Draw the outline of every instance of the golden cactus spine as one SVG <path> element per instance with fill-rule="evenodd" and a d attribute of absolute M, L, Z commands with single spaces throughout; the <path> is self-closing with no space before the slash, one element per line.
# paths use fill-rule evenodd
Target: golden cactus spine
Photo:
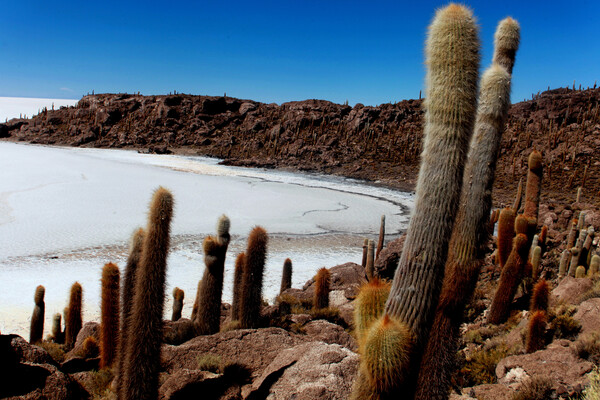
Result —
<path fill-rule="evenodd" d="M 329 298 L 331 278 L 331 274 L 327 268 L 319 269 L 315 278 L 314 306 L 315 309 L 321 309 L 329 307 Z"/>
<path fill-rule="evenodd" d="M 44 300 L 45 290 L 44 286 L 40 285 L 36 289 L 34 296 L 34 310 L 32 314 L 31 322 L 30 327 L 30 338 L 29 342 L 32 344 L 42 341 L 43 337 L 44 324 L 45 310 L 45 304 Z"/>
<path fill-rule="evenodd" d="M 535 285 L 533 291 L 530 303 L 530 312 L 541 311 L 547 312 L 548 308 L 549 300 L 549 293 L 550 289 L 547 281 L 541 278 Z"/>
<path fill-rule="evenodd" d="M 576 272 L 575 277 L 578 278 L 582 278 L 586 277 L 586 270 L 584 266 L 581 265 L 576 268 Z"/>
<path fill-rule="evenodd" d="M 383 311 L 390 291 L 391 283 L 376 278 L 371 281 L 362 285 L 355 301 L 354 316 L 354 324 L 356 337 L 360 342 L 368 330 L 372 323 L 383 315 Z"/>
<path fill-rule="evenodd" d="M 249 235 L 245 259 L 240 304 L 240 317 L 239 319 L 241 328 L 255 328 L 259 326 L 260 311 L 262 303 L 262 293 L 263 277 L 267 251 L 268 235 L 264 228 L 260 227 L 255 227 Z"/>
<path fill-rule="evenodd" d="M 120 273 L 116 264 L 108 263 L 103 267 L 101 285 L 102 283 L 101 294 L 101 316 L 100 345 L 101 353 L 100 368 L 110 367 L 117 356 L 117 349 L 119 333 L 119 301 Z"/>
<path fill-rule="evenodd" d="M 135 335 L 127 343 L 123 382 L 124 390 L 123 400 L 146 399 L 156 399 L 158 395 L 158 377 L 160 366 L 160 355 L 162 340 L 162 321 L 165 292 L 166 263 L 169 248 L 170 234 L 170 228 L 173 206 L 173 198 L 170 192 L 160 186 L 155 192 L 151 201 L 147 227 L 144 239 L 138 268 L 136 274 L 130 332 Z"/>
<path fill-rule="evenodd" d="M 543 349 L 545 346 L 545 332 L 547 321 L 547 315 L 545 311 L 534 311 L 530 317 L 526 338 L 526 352 L 531 353 Z"/>

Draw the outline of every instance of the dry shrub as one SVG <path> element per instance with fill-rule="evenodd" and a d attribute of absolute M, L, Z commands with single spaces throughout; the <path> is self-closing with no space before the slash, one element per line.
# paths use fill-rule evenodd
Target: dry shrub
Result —
<path fill-rule="evenodd" d="M 464 322 L 468 323 L 475 321 L 476 318 L 481 315 L 486 308 L 486 294 L 484 290 L 480 288 L 476 288 L 472 298 L 465 308 L 464 315 Z"/>
<path fill-rule="evenodd" d="M 597 281 L 592 288 L 585 293 L 581 295 L 577 302 L 579 304 L 587 300 L 594 298 L 600 298 L 600 281 Z"/>
<path fill-rule="evenodd" d="M 47 351 L 50 356 L 58 363 L 62 363 L 65 360 L 66 354 L 64 350 L 64 346 L 50 341 L 44 341 L 36 343 L 36 345 L 42 348 Z"/>
<path fill-rule="evenodd" d="M 223 369 L 222 360 L 220 356 L 214 354 L 206 354 L 197 357 L 197 362 L 198 370 L 207 371 L 215 373 L 220 373 Z"/>
<path fill-rule="evenodd" d="M 315 320 L 319 319 L 323 319 L 346 328 L 348 327 L 344 320 L 340 317 L 338 309 L 333 307 L 326 307 L 328 308 L 312 309 L 308 312 L 312 317 Z"/>
<path fill-rule="evenodd" d="M 600 333 L 594 332 L 584 337 L 579 339 L 575 344 L 575 352 L 578 357 L 589 361 L 594 363 L 596 366 L 600 365 Z"/>
<path fill-rule="evenodd" d="M 285 307 L 289 306 L 291 313 L 296 314 L 308 314 L 313 307 L 313 299 L 300 299 L 294 296 L 284 294 L 276 297 L 276 304 L 285 304 L 284 308 Z"/>
<path fill-rule="evenodd" d="M 84 340 L 81 348 L 76 354 L 76 355 L 86 359 L 98 357 L 100 350 L 97 341 L 94 336 L 89 336 Z"/>
<path fill-rule="evenodd" d="M 496 382 L 496 377 L 495 370 L 498 362 L 509 354 L 506 344 L 502 343 L 490 348 L 484 348 L 473 352 L 469 358 L 461 360 L 459 354 L 458 367 L 452 379 L 455 384 L 461 387 L 469 387 L 484 384 L 491 384 Z"/>
<path fill-rule="evenodd" d="M 567 305 L 560 305 L 552 312 L 550 314 L 549 318 L 550 330 L 553 334 L 554 338 L 561 338 L 573 340 L 579 333 L 581 329 L 580 323 L 571 316 L 577 311 L 575 307 Z"/>
<path fill-rule="evenodd" d="M 91 395 L 93 400 L 103 400 L 110 399 L 114 398 L 114 394 L 110 389 L 110 385 L 113 379 L 113 373 L 109 368 L 105 368 L 98 371 L 93 371 L 89 373 L 89 380 L 85 383 L 85 388 Z"/>
<path fill-rule="evenodd" d="M 536 376 L 523 382 L 517 392 L 513 395 L 512 400 L 546 400 L 551 398 L 552 390 L 552 382 L 550 379 L 543 377 Z"/>
<path fill-rule="evenodd" d="M 583 400 L 600 400 L 600 371 L 597 366 L 588 376 L 589 378 L 590 384 L 584 391 L 584 395 Z"/>

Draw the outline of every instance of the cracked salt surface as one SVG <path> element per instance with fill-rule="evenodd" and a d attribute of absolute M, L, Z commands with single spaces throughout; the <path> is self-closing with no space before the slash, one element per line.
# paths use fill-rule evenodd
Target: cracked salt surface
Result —
<path fill-rule="evenodd" d="M 147 207 L 153 190 L 160 185 L 172 190 L 175 200 L 171 251 L 168 262 L 166 316 L 170 316 L 172 299 L 170 293 L 176 285 L 186 293 L 183 315 L 189 317 L 198 281 L 202 275 L 204 266 L 201 244 L 205 236 L 214 233 L 218 216 L 224 213 L 230 217 L 232 240 L 227 254 L 223 301 L 231 302 L 233 266 L 236 254 L 245 250 L 247 235 L 254 225 L 262 225 L 270 235 L 268 256 L 264 281 L 264 297 L 271 301 L 278 292 L 283 261 L 289 256 L 294 263 L 293 286 L 300 287 L 322 266 L 330 267 L 347 261 L 361 262 L 363 237 L 376 238 L 381 214 L 386 214 L 387 240 L 392 239 L 405 229 L 414 197 L 406 193 L 365 185 L 353 180 L 324 176 L 222 166 L 212 158 L 139 154 L 135 151 L 49 147 L 0 142 L 0 244 L 0 332 L 17 333 L 27 337 L 35 287 L 42 283 L 46 288 L 46 310 L 45 333 L 49 333 L 52 315 L 65 307 L 70 286 L 76 280 L 84 287 L 84 320 L 99 320 L 100 271 L 105 262 L 114 261 L 122 268 L 126 260 L 128 239 L 136 227 L 145 226 Z"/>

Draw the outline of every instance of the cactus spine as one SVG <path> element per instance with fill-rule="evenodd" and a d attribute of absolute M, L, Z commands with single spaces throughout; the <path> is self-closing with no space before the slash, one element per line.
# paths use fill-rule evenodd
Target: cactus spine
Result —
<path fill-rule="evenodd" d="M 577 266 L 578 268 L 579 257 L 580 253 L 580 249 L 577 247 L 572 247 L 570 251 L 571 255 L 570 264 L 568 272 L 569 277 L 570 276 L 575 277 Z"/>
<path fill-rule="evenodd" d="M 52 341 L 55 343 L 60 344 L 64 343 L 64 333 L 62 330 L 61 321 L 62 323 L 62 318 L 60 313 L 56 313 L 53 317 L 52 334 Z"/>
<path fill-rule="evenodd" d="M 45 308 L 45 304 L 44 300 L 45 290 L 44 286 L 40 285 L 36 289 L 34 297 L 34 309 L 31 320 L 30 331 L 30 343 L 33 344 L 42 341 L 43 337 L 44 324 Z"/>
<path fill-rule="evenodd" d="M 366 269 L 367 264 L 367 260 L 368 248 L 369 239 L 365 238 L 363 242 L 363 246 L 362 261 L 361 263 L 362 267 Z"/>
<path fill-rule="evenodd" d="M 520 41 L 520 28 L 518 22 L 508 16 L 500 22 L 494 36 L 494 49 L 493 64 L 497 64 L 503 67 L 510 74 L 512 74 L 516 53 L 518 49 Z M 515 207 L 515 212 L 518 211 Z"/>
<path fill-rule="evenodd" d="M 82 287 L 77 281 L 71 287 L 69 304 L 67 310 L 65 325 L 65 347 L 68 349 L 72 349 L 75 343 L 77 335 L 82 326 Z"/>
<path fill-rule="evenodd" d="M 101 296 L 101 318 L 100 345 L 101 353 L 100 368 L 110 367 L 117 355 L 117 345 L 119 333 L 119 287 L 120 273 L 116 264 L 108 263 L 103 267 L 101 285 L 102 283 Z"/>
<path fill-rule="evenodd" d="M 242 295 L 242 291 L 243 277 L 245 266 L 245 253 L 242 252 L 238 254 L 236 259 L 234 272 L 233 295 L 231 313 L 231 320 L 240 320 L 240 303 Z"/>
<path fill-rule="evenodd" d="M 561 279 L 567 274 L 567 264 L 568 264 L 571 257 L 570 249 L 566 249 L 562 252 L 561 257 L 559 263 L 559 272 L 558 276 L 560 280 Z"/>
<path fill-rule="evenodd" d="M 390 289 L 390 283 L 376 278 L 369 282 L 363 284 L 355 301 L 354 316 L 355 333 L 359 342 L 362 340 L 372 323 L 382 316 L 386 301 L 389 295 Z"/>
<path fill-rule="evenodd" d="M 547 281 L 541 278 L 534 287 L 530 307 L 530 312 L 541 311 L 547 312 L 548 308 L 549 298 L 549 285 Z"/>
<path fill-rule="evenodd" d="M 515 222 L 516 214 L 513 208 L 504 208 L 500 213 L 498 224 L 498 263 L 501 269 L 503 268 L 510 254 L 512 248 L 512 244 L 515 234 Z"/>
<path fill-rule="evenodd" d="M 262 301 L 262 289 L 264 269 L 266 258 L 268 235 L 264 228 L 260 227 L 255 227 L 249 235 L 245 259 L 240 304 L 240 327 L 244 329 L 258 327 L 260 312 Z"/>
<path fill-rule="evenodd" d="M 592 278 L 596 277 L 598 275 L 600 266 L 600 256 L 594 254 L 591 258 L 590 265 L 588 273 L 589 277 Z"/>
<path fill-rule="evenodd" d="M 162 341 L 162 321 L 165 291 L 166 264 L 169 245 L 169 236 L 173 205 L 173 198 L 170 192 L 160 186 L 155 192 L 151 201 L 147 227 L 144 239 L 138 268 L 136 273 L 133 304 L 129 332 L 133 337 L 127 343 L 123 383 L 125 400 L 144 399 L 156 399 L 158 395 L 158 375 L 160 367 L 160 353 Z"/>
<path fill-rule="evenodd" d="M 329 297 L 331 276 L 330 271 L 326 268 L 319 269 L 315 278 L 314 306 L 315 309 L 321 309 L 329 307 Z"/>
<path fill-rule="evenodd" d="M 369 239 L 368 244 L 367 257 L 367 261 L 365 271 L 368 279 L 370 280 L 374 278 L 374 241 Z"/>
<path fill-rule="evenodd" d="M 118 368 L 116 376 L 117 397 L 122 400 L 125 395 L 123 382 L 126 354 L 126 350 L 128 347 L 128 342 L 133 334 L 131 330 L 131 323 L 132 307 L 134 294 L 135 278 L 140 259 L 145 233 L 144 229 L 139 228 L 133 233 L 130 245 L 128 258 L 126 264 L 122 290 L 121 305 L 121 325 L 119 341 L 118 362 Z"/>
<path fill-rule="evenodd" d="M 171 321 L 178 321 L 182 316 L 183 302 L 185 295 L 184 291 L 177 287 L 175 287 L 172 294 L 173 296 L 173 308 Z"/>
<path fill-rule="evenodd" d="M 526 352 L 531 353 L 543 349 L 545 346 L 545 339 L 544 337 L 547 320 L 547 315 L 545 311 L 535 311 L 531 316 L 529 321 L 527 334 L 526 339 Z"/>
<path fill-rule="evenodd" d="M 292 283 L 292 262 L 290 258 L 286 258 L 284 262 L 283 267 L 282 277 L 280 289 L 280 294 L 291 287 Z"/>
<path fill-rule="evenodd" d="M 446 398 L 449 390 L 452 370 L 465 307 L 470 300 L 475 287 L 489 238 L 489 232 L 486 228 L 492 204 L 491 196 L 498 153 L 510 102 L 511 78 L 507 71 L 498 64 L 494 64 L 482 75 L 477 118 L 465 169 L 459 209 L 450 241 L 448 257 L 445 266 L 445 273 L 439 301 L 420 368 L 415 399 L 425 400 Z"/>
<path fill-rule="evenodd" d="M 377 259 L 380 253 L 383 248 L 385 235 L 385 215 L 382 215 L 381 218 L 380 229 L 378 242 L 375 255 L 375 259 Z"/>
<path fill-rule="evenodd" d="M 536 222 L 537 222 L 540 197 L 543 168 L 542 163 L 542 154 L 536 150 L 533 150 L 530 155 L 528 161 L 528 169 L 526 189 L 525 197 L 524 214 L 525 216 L 535 218 Z"/>
<path fill-rule="evenodd" d="M 539 268 L 541 260 L 541 254 L 542 250 L 540 246 L 535 246 L 532 252 L 531 262 L 532 266 L 532 277 L 534 281 L 538 279 L 537 278 L 539 274 Z"/>
<path fill-rule="evenodd" d="M 199 285 L 197 310 L 195 322 L 197 333 L 201 335 L 213 334 L 218 332 L 220 327 L 221 302 L 222 295 L 224 268 L 226 253 L 230 239 L 229 231 L 230 225 L 230 221 L 227 216 L 222 215 L 219 220 L 217 226 L 217 238 L 210 236 L 205 239 L 203 244 L 206 266 L 203 277 Z"/>
<path fill-rule="evenodd" d="M 582 278 L 586 277 L 586 270 L 584 266 L 581 265 L 576 268 L 575 278 Z"/>

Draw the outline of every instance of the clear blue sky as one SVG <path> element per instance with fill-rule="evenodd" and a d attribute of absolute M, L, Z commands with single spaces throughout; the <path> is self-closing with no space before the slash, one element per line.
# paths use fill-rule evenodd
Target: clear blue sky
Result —
<path fill-rule="evenodd" d="M 157 1 L 53 1 L 3 0 L 0 12 L 0 96 L 23 97 L 78 98 L 89 92 L 140 92 L 144 94 L 162 94 L 174 91 L 196 94 L 221 95 L 278 103 L 311 98 L 372 105 L 418 97 L 424 81 L 423 52 L 425 33 L 435 9 L 448 3 L 440 1 L 340 1 L 336 0 L 218 1 Z M 520 22 L 522 39 L 514 71 L 512 101 L 517 102 L 540 90 L 573 84 L 591 86 L 600 78 L 600 1 L 551 1 L 506 0 L 502 1 L 469 1 L 481 28 L 482 68 L 490 64 L 494 31 L 499 20 L 509 15 Z"/>

